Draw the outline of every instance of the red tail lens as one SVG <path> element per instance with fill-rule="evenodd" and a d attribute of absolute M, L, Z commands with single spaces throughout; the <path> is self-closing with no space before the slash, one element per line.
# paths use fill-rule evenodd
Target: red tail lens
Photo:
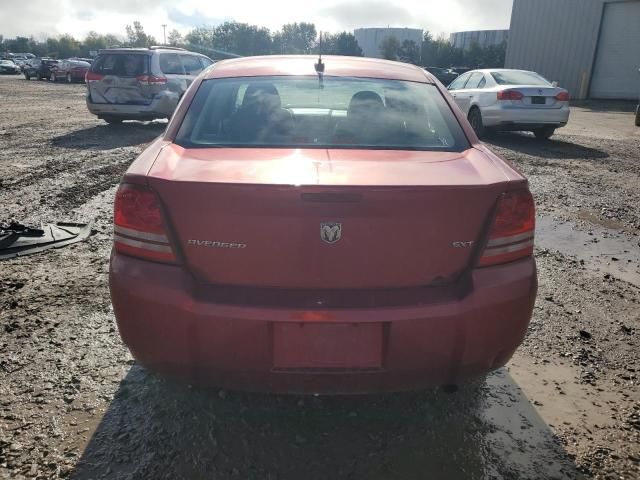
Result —
<path fill-rule="evenodd" d="M 105 77 L 102 75 L 88 70 L 85 76 L 85 82 L 98 81 L 103 79 Z"/>
<path fill-rule="evenodd" d="M 531 193 L 527 190 L 517 190 L 503 193 L 497 203 L 495 217 L 490 232 L 488 243 L 479 262 L 479 266 L 487 266 L 505 263 L 533 255 L 533 242 L 535 230 L 535 206 Z"/>
<path fill-rule="evenodd" d="M 565 91 L 558 93 L 555 97 L 556 100 L 559 101 L 568 101 L 570 100 L 570 96 L 569 92 Z"/>
<path fill-rule="evenodd" d="M 497 92 L 497 99 L 502 101 L 509 100 L 521 100 L 524 98 L 524 94 L 522 92 L 515 90 L 503 90 L 505 91 L 501 91 Z"/>
<path fill-rule="evenodd" d="M 166 77 L 150 75 L 141 75 L 135 78 L 140 82 L 149 85 L 158 85 L 165 84 L 167 83 L 167 79 Z"/>
<path fill-rule="evenodd" d="M 114 213 L 114 245 L 117 252 L 150 260 L 168 263 L 175 263 L 177 259 L 171 246 L 167 235 L 167 231 L 158 197 L 153 191 L 139 186 L 128 184 L 122 184 L 116 194 Z"/>

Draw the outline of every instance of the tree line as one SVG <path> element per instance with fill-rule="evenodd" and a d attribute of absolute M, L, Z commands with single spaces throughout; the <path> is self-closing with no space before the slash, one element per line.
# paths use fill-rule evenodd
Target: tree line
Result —
<path fill-rule="evenodd" d="M 168 45 L 182 47 L 205 54 L 214 59 L 219 59 L 237 56 L 281 54 L 304 54 L 317 53 L 320 49 L 319 34 L 314 24 L 303 22 L 285 24 L 280 30 L 272 31 L 267 28 L 240 22 L 229 21 L 215 27 L 196 27 L 184 35 L 174 29 L 168 32 L 166 40 Z M 507 44 L 485 47 L 474 44 L 467 50 L 456 48 L 444 37 L 434 38 L 430 32 L 425 32 L 421 44 L 407 40 L 401 42 L 395 37 L 389 37 L 381 44 L 380 53 L 385 58 L 425 66 L 445 67 L 464 66 L 471 68 L 490 68 L 503 66 Z M 40 56 L 50 56 L 55 58 L 88 57 L 97 50 L 110 47 L 146 47 L 163 43 L 147 33 L 139 21 L 125 27 L 126 36 L 90 32 L 80 41 L 67 33 L 41 41 L 28 37 L 19 36 L 13 39 L 5 39 L 0 34 L 0 52 L 28 52 Z M 345 32 L 322 35 L 322 54 L 362 56 L 362 51 L 353 33 Z"/>

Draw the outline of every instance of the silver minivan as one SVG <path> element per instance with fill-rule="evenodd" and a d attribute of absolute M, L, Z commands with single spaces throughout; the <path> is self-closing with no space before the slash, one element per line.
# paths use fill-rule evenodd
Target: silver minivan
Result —
<path fill-rule="evenodd" d="M 111 124 L 118 123 L 128 119 L 141 120 L 150 120 L 160 118 L 170 118 L 180 99 L 195 77 L 214 62 L 206 56 L 179 48 L 161 46 L 145 48 L 117 48 L 100 50 L 86 75 L 87 91 L 87 107 L 91 113 Z"/>

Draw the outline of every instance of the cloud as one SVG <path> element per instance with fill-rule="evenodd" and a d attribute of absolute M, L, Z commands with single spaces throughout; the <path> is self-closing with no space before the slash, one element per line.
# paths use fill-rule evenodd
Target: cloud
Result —
<path fill-rule="evenodd" d="M 58 34 L 57 24 L 63 19 L 64 15 L 61 0 L 33 0 L 26 2 L 18 2 L 6 0 L 0 0 L 1 5 L 0 26 L 0 32 L 4 37 L 8 38 L 16 36 L 28 36 L 32 35 L 38 37 L 43 34 L 54 35 Z"/>
<path fill-rule="evenodd" d="M 173 7 L 169 7 L 167 10 L 167 14 L 170 21 L 180 26 L 189 27 L 197 27 L 205 25 L 208 26 L 216 26 L 226 21 L 230 21 L 231 17 L 213 17 L 209 16 L 197 9 L 192 12 L 194 13 L 185 13 L 184 10 Z"/>
<path fill-rule="evenodd" d="M 407 9 L 379 0 L 359 0 L 350 2 L 340 3 L 324 8 L 319 11 L 319 15 L 324 16 L 331 20 L 342 28 L 349 29 L 364 27 L 401 26 L 413 26 L 416 17 Z"/>

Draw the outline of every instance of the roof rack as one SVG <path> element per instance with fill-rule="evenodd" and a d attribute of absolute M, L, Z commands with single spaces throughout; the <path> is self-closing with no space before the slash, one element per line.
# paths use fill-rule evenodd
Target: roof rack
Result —
<path fill-rule="evenodd" d="M 149 48 L 150 50 L 163 49 L 170 50 L 187 51 L 183 48 L 171 46 L 150 46 Z"/>

